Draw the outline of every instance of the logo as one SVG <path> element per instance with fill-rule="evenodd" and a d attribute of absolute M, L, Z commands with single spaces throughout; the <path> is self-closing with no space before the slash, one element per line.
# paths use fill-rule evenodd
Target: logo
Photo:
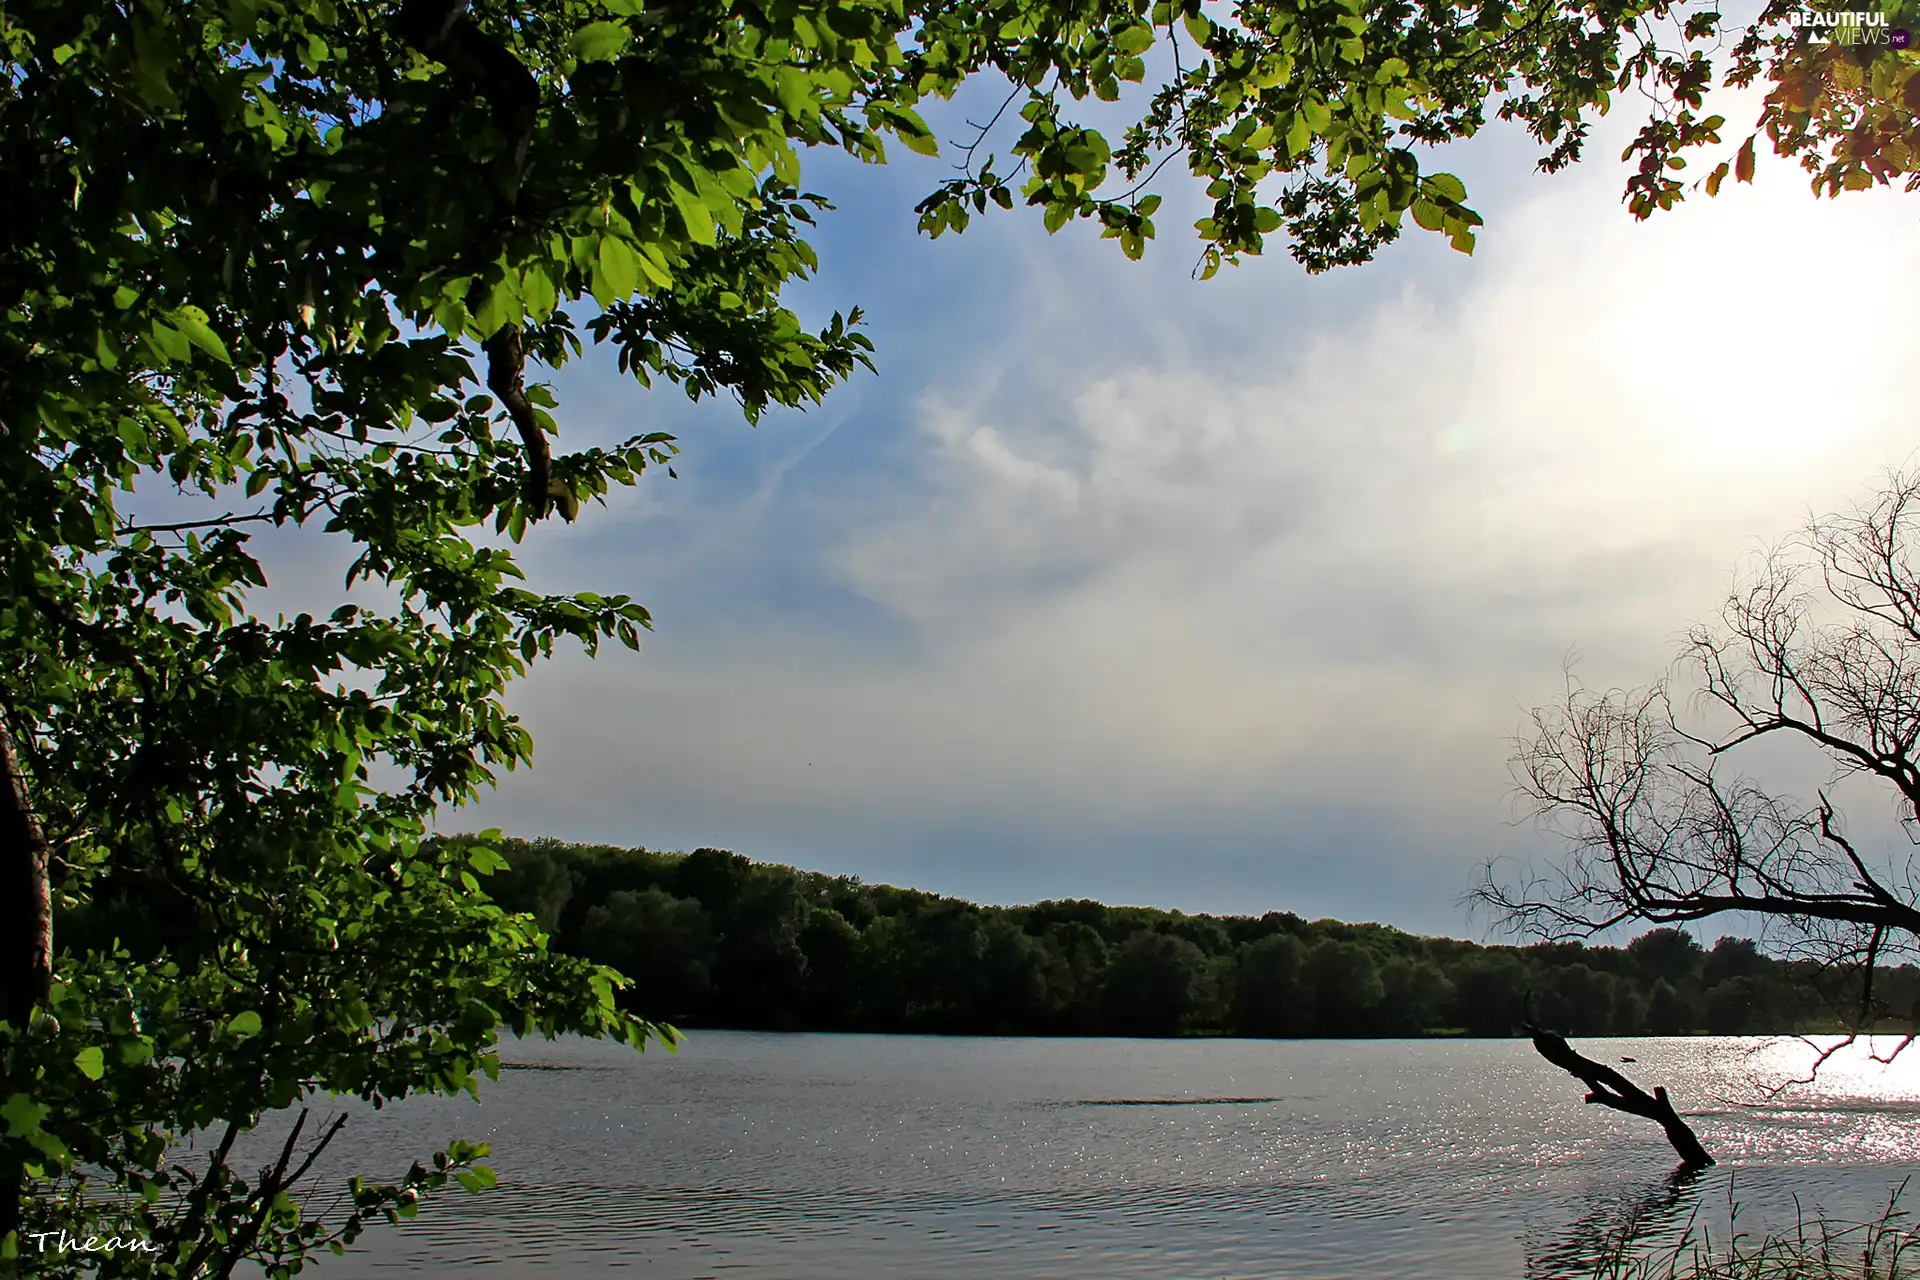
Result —
<path fill-rule="evenodd" d="M 1805 34 L 1810 44 L 1877 45 L 1899 50 L 1911 48 L 1913 32 L 1906 26 L 1896 26 L 1890 12 L 1851 9 L 1829 10 L 1803 9 L 1787 13 L 1786 20 L 1790 27 Z"/>
<path fill-rule="evenodd" d="M 78 1237 L 62 1229 L 57 1231 L 22 1233 L 25 1238 L 35 1241 L 38 1251 L 43 1254 L 49 1251 L 49 1239 L 53 1240 L 52 1250 L 63 1255 L 69 1252 L 94 1253 L 111 1253 L 117 1250 L 127 1250 L 139 1253 L 157 1253 L 162 1250 L 159 1244 L 131 1236 L 110 1235 L 106 1237 L 92 1236 Z"/>

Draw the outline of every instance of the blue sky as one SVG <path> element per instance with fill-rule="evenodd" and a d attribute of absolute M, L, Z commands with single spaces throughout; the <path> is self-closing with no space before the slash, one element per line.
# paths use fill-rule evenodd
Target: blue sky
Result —
<path fill-rule="evenodd" d="M 1003 903 L 1069 895 L 1228 913 L 1292 910 L 1466 936 L 1478 931 L 1456 903 L 1483 858 L 1552 853 L 1532 829 L 1514 825 L 1505 760 L 1526 708 L 1552 698 L 1570 649 L 1590 682 L 1639 682 L 1661 674 L 1686 623 L 1710 614 L 1741 556 L 1850 496 L 1914 447 L 1899 393 L 1920 355 L 1920 327 L 1898 319 L 1920 293 L 1920 240 L 1900 196 L 1816 202 L 1786 166 L 1763 164 L 1760 183 L 1637 225 L 1620 206 L 1622 119 L 1604 128 L 1588 164 L 1553 179 L 1534 174 L 1525 140 L 1497 130 L 1449 156 L 1488 223 L 1472 259 L 1419 232 L 1369 266 L 1310 279 L 1284 253 L 1193 282 L 1190 194 L 1173 193 L 1145 262 L 1133 264 L 1084 226 L 1048 238 L 1034 216 L 1002 215 L 934 243 L 915 234 L 911 207 L 943 174 L 941 162 L 908 160 L 882 170 L 811 156 L 807 184 L 839 203 L 816 237 L 824 270 L 795 296 L 810 317 L 857 304 L 867 309 L 880 363 L 810 413 L 776 413 L 751 430 L 727 404 L 691 407 L 672 389 L 646 393 L 594 359 L 561 377 L 563 446 L 662 428 L 680 437 L 679 481 L 656 475 L 570 528 L 543 527 L 523 551 L 534 585 L 632 593 L 657 620 L 642 650 L 540 668 L 510 700 L 537 737 L 536 763 L 442 825 L 661 847 L 727 846 L 754 857 Z"/>

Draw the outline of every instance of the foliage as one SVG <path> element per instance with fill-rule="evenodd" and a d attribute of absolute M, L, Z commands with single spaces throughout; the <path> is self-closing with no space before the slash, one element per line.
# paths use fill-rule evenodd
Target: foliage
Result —
<path fill-rule="evenodd" d="M 479 886 L 499 861 L 484 845 L 423 842 L 426 820 L 530 757 L 532 741 L 502 704 L 506 685 L 561 642 L 637 644 L 650 615 L 626 596 L 542 593 L 522 584 L 512 547 L 551 514 L 566 520 L 675 457 L 662 433 L 555 456 L 556 398 L 538 377 L 599 345 L 640 382 L 735 399 L 747 418 L 813 402 L 872 358 L 857 309 L 808 329 L 780 298 L 817 263 L 802 234 L 828 203 L 801 188 L 800 151 L 823 144 L 879 161 L 888 137 L 921 154 L 938 150 L 919 107 L 984 76 L 1009 86 L 1020 124 L 1004 174 L 976 140 L 919 212 L 929 235 L 1021 200 L 1052 229 L 1084 219 L 1138 257 L 1161 199 L 1146 184 L 1177 159 L 1215 203 L 1198 225 L 1204 274 L 1284 233 L 1310 269 L 1365 260 L 1410 218 L 1468 250 L 1478 221 L 1457 178 L 1421 168 L 1426 147 L 1477 132 L 1491 112 L 1523 122 L 1559 166 L 1577 157 L 1590 115 L 1635 77 L 1672 80 L 1668 63 L 1645 60 L 1640 22 L 1673 14 L 1665 0 L 1312 3 L 1037 0 L 979 3 L 556 0 L 528 11 L 493 0 L 19 0 L 0 9 L 0 186 L 10 197 L 0 261 L 0 620 L 0 911 L 0 1249 L 17 1253 L 22 1213 L 93 1213 L 92 1187 L 132 1194 L 136 1227 L 161 1251 L 114 1254 L 119 1273 L 225 1274 L 247 1257 L 286 1273 L 336 1229 L 305 1220 L 290 1184 L 233 1179 L 218 1138 L 199 1173 L 174 1159 L 189 1134 L 246 1131 L 266 1112 L 332 1092 L 375 1099 L 478 1087 L 498 1026 L 645 1041 L 663 1030 L 625 1011 L 613 972 L 548 949 L 542 927 L 580 930 L 548 887 L 516 899 L 531 920 L 495 908 Z M 1038 1018 L 1055 968 L 1081 975 L 1106 962 L 1083 934 L 1031 947 L 1003 931 L 980 941 L 983 984 L 934 974 L 917 932 L 895 932 L 899 979 L 862 997 L 899 1019 L 978 1017 L 984 990 Z M 765 974 L 764 1019 L 803 1000 L 807 940 L 845 947 L 845 931 L 780 898 L 741 896 L 760 932 L 715 943 L 716 990 Z M 354 595 L 322 616 L 262 617 L 248 603 L 266 576 L 249 538 L 260 530 L 306 530 L 344 548 Z M 1813 138 L 1872 106 L 1880 175 L 1899 171 L 1905 62 L 1848 90 L 1795 97 Z M 1137 82 L 1135 119 L 1111 139 L 1081 118 Z M 596 936 L 617 937 L 622 919 L 684 908 L 602 896 Z M 370 1189 L 364 1211 L 408 1203 L 436 1174 Z M 690 966 L 672 998 L 698 998 Z"/>
<path fill-rule="evenodd" d="M 633 1011 L 684 1026 L 1007 1034 L 1326 1036 L 1419 1036 L 1443 1029 L 1506 1037 L 1520 1028 L 1530 999 L 1538 1022 L 1588 1036 L 1701 1032 L 1748 1034 L 1829 1029 L 1837 1023 L 1803 966 L 1768 958 L 1743 939 L 1722 939 L 1703 963 L 1676 975 L 1669 957 L 1701 952 L 1684 930 L 1657 930 L 1621 948 L 1573 945 L 1494 947 L 1274 912 L 1260 917 L 1218 917 L 1078 900 L 1000 908 L 763 863 L 709 848 L 688 854 L 510 839 L 500 845 L 520 885 L 570 884 L 553 947 L 622 969 L 632 982 L 620 996 Z M 681 982 L 720 949 L 758 955 L 783 953 L 790 938 L 798 975 L 767 984 L 752 970 L 718 971 L 705 989 Z M 1920 970 L 1905 967 L 1880 974 L 1884 990 L 1920 997 Z M 529 910 L 534 900 L 514 897 L 504 873 L 489 884 L 509 910 Z"/>
<path fill-rule="evenodd" d="M 1738 34 L 1719 73 L 1726 85 L 1743 88 L 1762 81 L 1767 89 L 1758 121 L 1731 159 L 1719 162 L 1702 182 L 1709 195 L 1717 194 L 1729 173 L 1742 183 L 1754 178 L 1757 144 L 1763 136 L 1777 155 L 1795 160 L 1812 178 L 1812 191 L 1830 196 L 1884 184 L 1920 191 L 1920 49 L 1891 43 L 1897 32 L 1920 33 L 1920 6 L 1909 0 L 1892 0 L 1875 13 L 1871 7 L 1806 5 L 1786 0 L 1769 0 L 1760 16 Z M 1629 206 L 1640 216 L 1677 203 L 1686 193 L 1676 171 L 1686 168 L 1685 150 L 1719 143 L 1724 117 L 1702 116 L 1704 93 L 1714 82 L 1713 53 L 1735 34 L 1715 12 L 1701 11 L 1683 21 L 1683 48 L 1664 52 L 1646 47 L 1627 69 L 1648 74 L 1664 89 L 1662 107 L 1627 149 L 1627 157 L 1640 156 L 1638 171 L 1629 183 Z M 1837 27 L 1814 27 L 1794 21 L 1812 13 L 1826 20 L 1857 13 L 1869 22 Z"/>

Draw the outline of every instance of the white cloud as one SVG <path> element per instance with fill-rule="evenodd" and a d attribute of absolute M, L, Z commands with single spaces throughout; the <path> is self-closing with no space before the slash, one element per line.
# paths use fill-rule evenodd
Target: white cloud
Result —
<path fill-rule="evenodd" d="M 1384 816 L 1417 848 L 1460 864 L 1504 840 L 1506 740 L 1527 704 L 1553 696 L 1561 653 L 1578 645 L 1595 680 L 1657 676 L 1681 627 L 1711 613 L 1740 553 L 1847 499 L 1914 445 L 1900 390 L 1920 363 L 1920 247 L 1899 196 L 1815 203 L 1788 173 L 1638 225 L 1616 207 L 1618 172 L 1597 165 L 1497 209 L 1463 287 L 1395 283 L 1389 256 L 1371 310 L 1327 328 L 1303 313 L 1275 326 L 1271 298 L 1248 301 L 1242 334 L 1214 359 L 1153 359 L 1182 345 L 1137 340 L 1142 325 L 1088 307 L 1076 333 L 1028 326 L 1019 367 L 975 387 L 931 383 L 918 402 L 918 463 L 887 487 L 842 493 L 823 569 L 912 635 L 906 650 L 869 648 L 783 626 L 694 646 L 665 635 L 641 661 L 537 675 L 523 704 L 541 737 L 541 767 L 489 806 L 501 814 L 626 813 L 671 827 L 853 829 L 857 815 L 890 814 L 902 829 L 1012 813 L 1059 827 L 1198 811 L 1231 826 L 1310 805 Z M 1264 266 L 1281 296 L 1309 297 L 1284 263 Z M 1173 330 L 1207 297 L 1181 292 L 1162 324 Z M 1084 359 L 1104 323 L 1116 334 L 1104 365 Z M 1082 266 L 1069 255 L 1051 283 L 1070 291 Z M 1205 827 L 1173 859 L 1205 860 Z M 1182 869 L 1167 862 L 1167 901 L 1179 901 Z"/>

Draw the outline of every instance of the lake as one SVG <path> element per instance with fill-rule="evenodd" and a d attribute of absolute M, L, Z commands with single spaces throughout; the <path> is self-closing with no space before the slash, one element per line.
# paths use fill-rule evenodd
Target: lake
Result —
<path fill-rule="evenodd" d="M 1575 1274 L 1600 1240 L 1634 1212 L 1672 1234 L 1688 1221 L 1720 1238 L 1735 1204 L 1741 1230 L 1792 1224 L 1797 1205 L 1849 1219 L 1873 1217 L 1920 1159 L 1920 1057 L 1881 1068 L 1857 1053 L 1830 1063 L 1816 1086 L 1769 1098 L 1761 1088 L 1802 1071 L 1812 1052 L 1800 1042 L 1707 1038 L 1576 1042 L 1592 1058 L 1636 1057 L 1624 1070 L 1646 1088 L 1665 1083 L 1721 1165 L 1687 1182 L 1669 1181 L 1675 1159 L 1655 1124 L 1582 1103 L 1582 1088 L 1517 1041 L 1041 1040 L 696 1032 L 676 1056 L 580 1041 L 507 1043 L 508 1068 L 480 1101 L 428 1099 L 354 1116 L 333 1166 L 389 1177 L 455 1135 L 492 1141 L 500 1188 L 477 1196 L 453 1189 L 428 1200 L 415 1222 L 374 1228 L 345 1259 L 326 1259 L 319 1273 L 334 1277 L 452 1276 L 478 1267 L 499 1280 L 618 1272 L 670 1280 L 733 1276 L 832 1280 L 969 1275 L 1046 1278 L 1551 1277 Z"/>

